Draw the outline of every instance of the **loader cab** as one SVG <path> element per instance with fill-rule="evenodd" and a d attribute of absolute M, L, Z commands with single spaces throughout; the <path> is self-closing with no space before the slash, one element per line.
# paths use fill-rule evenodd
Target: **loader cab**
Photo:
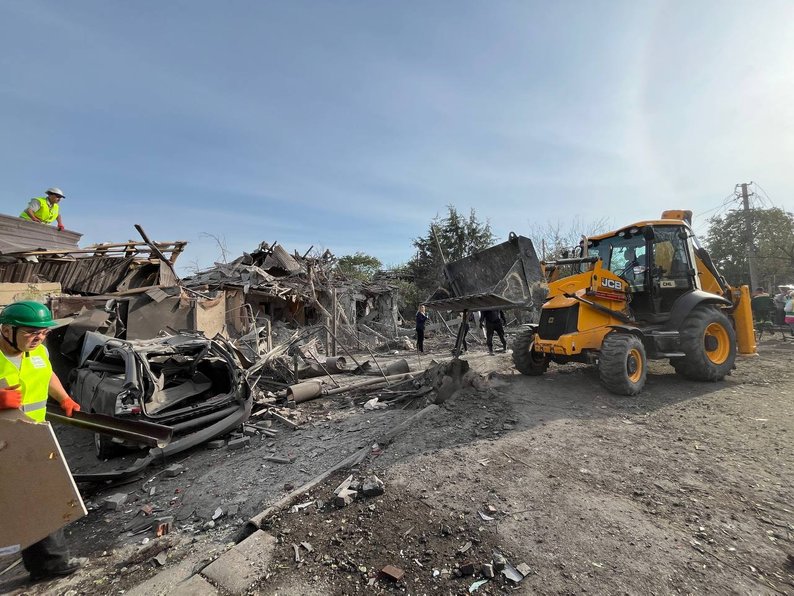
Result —
<path fill-rule="evenodd" d="M 604 266 L 627 282 L 629 294 L 629 307 L 637 320 L 647 323 L 661 323 L 667 320 L 673 305 L 679 297 L 697 288 L 698 284 L 689 228 L 680 222 L 660 222 L 645 222 L 620 230 L 612 235 L 590 238 L 588 245 L 588 255 L 600 258 Z"/>

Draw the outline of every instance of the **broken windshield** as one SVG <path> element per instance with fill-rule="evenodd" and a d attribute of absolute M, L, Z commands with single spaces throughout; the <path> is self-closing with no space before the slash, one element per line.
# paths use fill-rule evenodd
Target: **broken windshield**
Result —
<path fill-rule="evenodd" d="M 603 262 L 605 268 L 622 277 L 640 275 L 646 268 L 646 248 L 644 239 L 642 235 L 634 235 L 632 236 L 616 236 L 595 241 L 591 245 L 588 252 L 589 256 L 599 257 Z"/>

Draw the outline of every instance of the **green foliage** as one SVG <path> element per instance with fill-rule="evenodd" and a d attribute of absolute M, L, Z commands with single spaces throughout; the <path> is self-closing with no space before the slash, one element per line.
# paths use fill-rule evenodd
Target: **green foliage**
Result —
<path fill-rule="evenodd" d="M 767 287 L 772 285 L 794 283 L 794 214 L 775 207 L 766 209 L 755 208 L 750 210 L 752 231 L 756 250 L 756 265 L 760 284 Z M 717 267 L 732 285 L 750 284 L 744 211 L 738 210 L 730 212 L 724 216 L 709 219 L 709 230 L 704 239 L 704 243 Z"/>
<path fill-rule="evenodd" d="M 359 251 L 351 255 L 346 255 L 339 258 L 336 265 L 338 271 L 347 277 L 357 279 L 363 281 L 370 281 L 374 275 L 382 266 L 381 261 L 375 257 Z"/>
<path fill-rule="evenodd" d="M 390 282 L 397 286 L 400 299 L 398 307 L 403 316 L 410 326 L 414 314 L 418 309 L 419 305 L 423 302 L 426 297 L 426 293 L 422 292 L 413 282 L 401 279 Z"/>
<path fill-rule="evenodd" d="M 473 208 L 467 217 L 461 215 L 453 205 L 447 205 L 447 214 L 443 217 L 437 216 L 431 221 L 426 235 L 412 240 L 417 252 L 406 266 L 420 294 L 426 296 L 443 283 L 443 273 L 444 257 L 449 261 L 457 260 L 494 245 L 495 237 L 488 222 L 479 221 Z M 443 258 L 439 248 L 439 244 L 443 253 Z"/>

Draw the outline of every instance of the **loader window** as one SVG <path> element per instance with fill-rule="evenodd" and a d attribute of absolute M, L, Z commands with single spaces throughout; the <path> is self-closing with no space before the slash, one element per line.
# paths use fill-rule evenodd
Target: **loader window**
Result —
<path fill-rule="evenodd" d="M 680 228 L 674 227 L 659 227 L 655 229 L 654 248 L 655 263 L 657 267 L 661 278 L 681 279 L 685 281 L 690 275 L 690 267 L 686 243 L 679 235 Z M 688 282 L 683 285 L 689 286 Z"/>
<path fill-rule="evenodd" d="M 641 235 L 629 238 L 618 237 L 602 240 L 597 247 L 591 248 L 591 254 L 595 254 L 601 258 L 608 269 L 629 282 L 635 291 L 640 291 L 644 288 L 645 272 L 647 268 L 646 246 Z"/>

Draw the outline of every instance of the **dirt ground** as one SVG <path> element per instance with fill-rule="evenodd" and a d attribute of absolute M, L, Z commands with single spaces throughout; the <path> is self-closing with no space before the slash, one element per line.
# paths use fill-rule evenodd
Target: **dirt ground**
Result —
<path fill-rule="evenodd" d="M 200 569 L 226 549 L 246 519 L 358 450 L 369 446 L 370 454 L 356 469 L 337 473 L 295 500 L 295 504 L 312 503 L 298 511 L 282 510 L 265 528 L 280 540 L 269 575 L 251 591 L 264 594 L 462 594 L 466 593 L 611 594 L 794 594 L 794 480 L 791 467 L 794 421 L 794 344 L 775 337 L 763 340 L 756 358 L 739 360 L 737 370 L 723 382 L 702 384 L 681 380 L 667 363 L 653 363 L 645 392 L 632 398 L 610 395 L 599 385 L 596 370 L 582 365 L 552 366 L 542 378 L 515 374 L 508 354 L 487 355 L 480 348 L 463 357 L 489 382 L 459 391 L 438 408 L 429 410 L 387 446 L 372 447 L 386 432 L 427 406 L 424 398 L 384 410 L 364 411 L 361 398 L 324 398 L 298 406 L 303 422 L 296 432 L 274 420 L 275 437 L 257 436 L 244 450 L 198 448 L 178 458 L 187 471 L 167 479 L 158 465 L 124 486 L 84 488 L 91 513 L 67 529 L 75 554 L 90 557 L 86 568 L 67 580 L 29 586 L 20 565 L 0 577 L 0 591 L 15 593 L 136 593 L 134 586 L 182 561 Z M 360 497 L 341 509 L 333 504 L 333 490 L 351 472 L 356 480 L 376 475 L 386 484 L 382 496 Z M 59 431 L 69 463 L 80 471 L 94 465 L 90 439 L 67 429 Z M 169 536 L 156 540 L 150 531 L 131 535 L 149 504 L 154 515 L 174 515 L 176 528 Z M 484 565 L 493 562 L 496 552 L 527 573 L 518 583 L 499 574 L 482 585 Z M 101 499 L 116 492 L 129 493 L 128 502 L 116 512 L 100 508 Z M 397 582 L 380 571 L 389 564 L 405 572 Z M 435 359 L 447 358 L 448 350 L 437 341 Z M 264 459 L 273 454 L 292 462 L 277 463 Z"/>

